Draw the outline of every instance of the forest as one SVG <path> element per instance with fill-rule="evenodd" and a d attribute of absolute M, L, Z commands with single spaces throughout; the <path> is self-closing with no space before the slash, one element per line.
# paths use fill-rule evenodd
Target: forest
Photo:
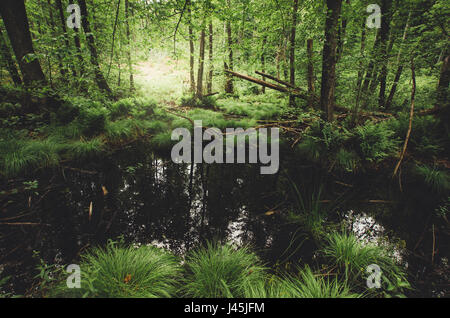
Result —
<path fill-rule="evenodd" d="M 444 0 L 14 0 L 0 0 L 0 298 L 446 298 L 450 297 L 450 106 L 449 102 L 450 60 L 450 2 Z M 223 132 L 208 140 L 243 140 L 244 152 L 252 153 L 251 137 L 226 133 L 231 128 L 257 132 L 259 154 L 276 156 L 278 165 L 272 174 L 261 173 L 264 165 L 251 160 L 211 161 L 175 162 L 173 152 L 180 139 L 176 129 L 194 133 Z M 262 136 L 264 131 L 276 131 L 279 138 Z M 229 153 L 217 145 L 213 154 Z M 182 153 L 197 153 L 196 145 Z M 208 145 L 204 137 L 199 146 Z"/>

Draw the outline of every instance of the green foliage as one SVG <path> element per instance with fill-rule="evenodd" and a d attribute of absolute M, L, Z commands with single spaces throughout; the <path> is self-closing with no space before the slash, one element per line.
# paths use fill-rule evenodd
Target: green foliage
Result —
<path fill-rule="evenodd" d="M 436 166 L 431 167 L 426 165 L 416 165 L 413 170 L 413 174 L 414 173 L 423 180 L 425 184 L 437 193 L 442 194 L 450 192 L 450 176 L 448 172 L 443 170 L 438 169 Z"/>
<path fill-rule="evenodd" d="M 180 102 L 181 105 L 184 106 L 197 108 L 214 109 L 216 108 L 216 101 L 214 97 L 212 96 L 205 97 L 199 98 L 195 96 L 191 95 L 187 96 L 185 96 L 181 97 Z"/>
<path fill-rule="evenodd" d="M 105 249 L 95 248 L 88 253 L 83 255 L 80 266 L 81 270 L 81 288 L 67 289 L 65 278 L 53 291 L 51 296 L 60 297 L 85 297 L 116 298 L 151 298 L 174 297 L 178 288 L 176 279 L 181 271 L 179 260 L 169 253 L 161 249 L 149 246 L 133 247 L 122 247 L 110 242 Z"/>
<path fill-rule="evenodd" d="M 236 249 L 229 244 L 221 246 L 215 243 L 208 243 L 206 247 L 200 248 L 193 251 L 186 257 L 186 276 L 183 289 L 183 294 L 189 297 L 219 298 L 244 297 L 248 290 L 248 286 L 264 278 L 263 268 L 257 255 L 253 253 L 246 247 Z"/>
<path fill-rule="evenodd" d="M 66 156 L 69 158 L 77 160 L 83 160 L 92 159 L 98 157 L 105 149 L 105 144 L 102 138 L 97 137 L 90 140 L 82 140 L 65 143 L 63 146 L 63 150 Z"/>
<path fill-rule="evenodd" d="M 349 151 L 343 148 L 340 148 L 338 152 L 336 154 L 336 162 L 337 166 L 348 172 L 355 172 L 358 168 L 358 166 L 360 161 L 358 155 L 353 151 Z"/>
<path fill-rule="evenodd" d="M 78 118 L 82 128 L 82 133 L 87 136 L 92 136 L 97 135 L 104 131 L 106 123 L 107 112 L 105 108 L 100 107 L 98 108 L 94 108 L 82 109 Z"/>
<path fill-rule="evenodd" d="M 432 116 L 417 116 L 413 118 L 412 129 L 408 146 L 408 150 L 423 157 L 429 158 L 438 155 L 443 151 L 442 138 L 442 134 L 439 130 L 439 120 Z M 393 119 L 387 122 L 388 127 L 395 132 L 395 136 L 401 140 L 405 138 L 409 125 L 409 115 L 405 114 L 401 114 L 398 119 Z"/>
<path fill-rule="evenodd" d="M 25 171 L 29 171 L 40 167 L 49 167 L 57 165 L 60 159 L 58 152 L 60 149 L 61 145 L 53 140 L 48 139 L 42 140 L 28 140 L 15 138 L 11 139 L 0 139 L 0 172 L 6 176 L 13 176 Z"/>
<path fill-rule="evenodd" d="M 331 266 L 336 268 L 337 273 L 352 285 L 360 288 L 365 289 L 367 267 L 372 264 L 378 265 L 382 271 L 382 292 L 389 292 L 395 289 L 409 288 L 404 268 L 396 263 L 393 253 L 385 245 L 364 244 L 356 238 L 355 234 L 349 234 L 333 233 L 326 236 L 326 244 L 321 248 L 321 253 Z M 370 292 L 378 292 L 374 290 Z"/>
<path fill-rule="evenodd" d="M 283 289 L 288 295 L 289 298 L 357 298 L 362 296 L 351 292 L 347 284 L 339 282 L 336 278 L 331 279 L 322 275 L 315 275 L 307 265 L 303 270 L 300 271 L 299 277 L 287 276 L 282 280 Z"/>
<path fill-rule="evenodd" d="M 394 138 L 394 131 L 390 130 L 385 123 L 377 124 L 370 122 L 363 126 L 357 127 L 355 131 L 357 146 L 361 155 L 364 160 L 377 163 L 380 162 L 388 157 L 396 151 L 399 144 L 398 140 Z"/>

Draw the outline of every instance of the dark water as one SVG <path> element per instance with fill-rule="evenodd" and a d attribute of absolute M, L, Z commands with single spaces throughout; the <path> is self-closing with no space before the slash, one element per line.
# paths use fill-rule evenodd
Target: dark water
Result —
<path fill-rule="evenodd" d="M 289 223 L 286 217 L 289 211 L 295 210 L 293 184 L 299 189 L 304 200 L 315 198 L 321 202 L 321 209 L 327 210 L 327 221 L 333 223 L 343 221 L 365 241 L 385 238 L 397 246 L 399 260 L 407 267 L 411 282 L 415 288 L 409 295 L 427 297 L 448 296 L 449 271 L 447 263 L 449 251 L 448 224 L 442 223 L 433 214 L 441 199 L 415 180 L 403 178 L 401 191 L 397 180 L 393 181 L 381 173 L 367 173 L 355 176 L 331 172 L 283 155 L 279 174 L 273 175 L 260 175 L 259 165 L 188 165 L 177 165 L 150 152 L 143 146 L 116 153 L 110 158 L 98 158 L 86 164 L 44 171 L 22 180 L 10 180 L 1 189 L 9 192 L 0 197 L 0 264 L 1 276 L 11 275 L 12 279 L 6 288 L 21 295 L 30 294 L 38 261 L 33 255 L 33 251 L 39 251 L 39 256 L 49 264 L 68 264 L 75 262 L 80 252 L 90 246 L 104 245 L 108 239 L 123 240 L 128 243 L 152 244 L 167 248 L 180 255 L 208 240 L 231 241 L 237 244 L 251 244 L 266 262 L 273 265 L 285 261 L 300 263 L 312 261 L 315 246 L 306 246 L 292 255 L 285 253 L 297 228 L 295 224 Z M 38 180 L 38 187 L 23 187 L 23 181 Z M 432 257 L 433 229 L 434 233 L 435 253 Z M 18 189 L 16 193 L 11 193 L 11 189 Z"/>

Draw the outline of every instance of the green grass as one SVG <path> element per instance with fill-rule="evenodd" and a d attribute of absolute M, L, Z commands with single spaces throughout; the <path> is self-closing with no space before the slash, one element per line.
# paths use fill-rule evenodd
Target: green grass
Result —
<path fill-rule="evenodd" d="M 427 186 L 437 193 L 442 194 L 450 192 L 450 175 L 446 171 L 440 170 L 436 166 L 431 167 L 426 165 L 416 165 L 413 170 L 414 173 L 422 179 Z"/>
<path fill-rule="evenodd" d="M 64 279 L 53 291 L 52 296 L 58 297 L 123 298 L 157 298 L 174 297 L 178 288 L 177 278 L 181 272 L 179 260 L 164 250 L 149 246 L 133 247 L 123 247 L 110 243 L 105 249 L 95 248 L 83 256 L 80 264 L 81 272 L 81 288 L 67 289 Z"/>
<path fill-rule="evenodd" d="M 327 235 L 325 244 L 320 251 L 323 256 L 331 267 L 335 269 L 336 273 L 351 284 L 359 288 L 366 289 L 365 285 L 368 274 L 366 272 L 368 266 L 372 264 L 378 265 L 382 271 L 382 288 L 389 291 L 398 288 L 408 287 L 407 279 L 404 268 L 397 263 L 391 251 L 386 246 L 371 244 L 364 244 L 356 238 L 355 234 L 337 233 Z"/>
<path fill-rule="evenodd" d="M 13 176 L 25 171 L 29 171 L 41 167 L 49 167 L 57 165 L 60 161 L 60 157 L 58 153 L 61 148 L 61 144 L 50 139 L 40 140 L 31 140 L 14 138 L 10 139 L 0 139 L 0 170 L 3 175 L 8 176 Z"/>
<path fill-rule="evenodd" d="M 298 277 L 288 276 L 285 277 L 282 282 L 283 288 L 289 296 L 289 298 L 354 298 L 361 297 L 361 295 L 351 292 L 347 284 L 339 282 L 336 278 L 331 278 L 321 275 L 317 275 L 307 266 L 299 273 Z"/>
<path fill-rule="evenodd" d="M 187 272 L 182 291 L 183 295 L 190 297 L 215 298 L 228 298 L 245 297 L 248 286 L 265 278 L 264 269 L 257 255 L 252 252 L 246 247 L 236 249 L 230 245 L 219 245 L 215 243 L 208 243 L 205 247 L 197 249 L 190 253 L 186 258 L 186 262 L 185 267 Z"/>

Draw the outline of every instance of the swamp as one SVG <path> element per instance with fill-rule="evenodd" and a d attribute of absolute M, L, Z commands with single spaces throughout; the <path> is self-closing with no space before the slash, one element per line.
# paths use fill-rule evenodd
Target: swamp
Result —
<path fill-rule="evenodd" d="M 449 93 L 450 71 L 450 3 L 446 0 L 86 0 L 1 0 L 0 13 L 0 298 L 429 298 L 450 297 L 450 112 Z"/>

